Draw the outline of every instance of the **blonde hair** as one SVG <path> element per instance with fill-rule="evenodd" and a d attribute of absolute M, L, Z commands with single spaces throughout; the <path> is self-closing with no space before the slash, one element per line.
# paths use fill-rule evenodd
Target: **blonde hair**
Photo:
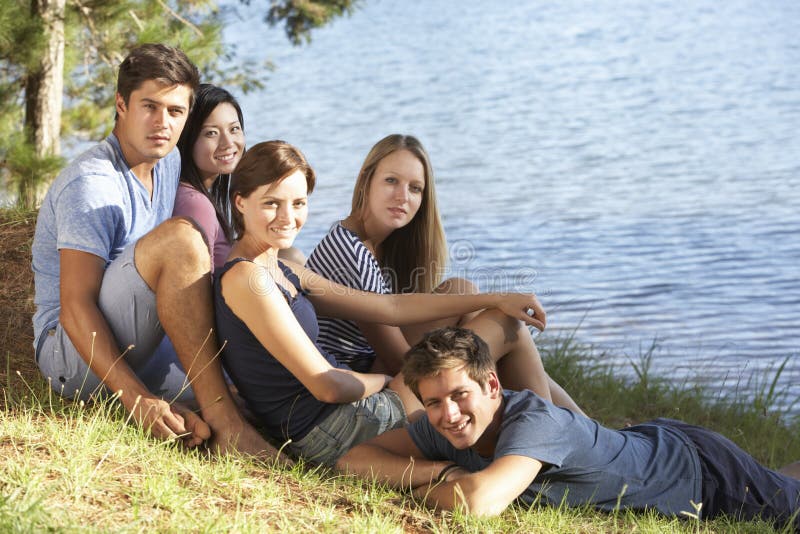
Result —
<path fill-rule="evenodd" d="M 392 232 L 381 245 L 380 266 L 391 275 L 394 293 L 431 292 L 440 284 L 447 261 L 447 246 L 436 200 L 435 187 L 432 168 L 428 154 L 418 139 L 409 135 L 393 134 L 384 138 L 374 145 L 368 154 L 361 168 L 354 189 L 350 216 L 363 221 L 370 184 L 378 164 L 387 156 L 399 150 L 408 150 L 423 164 L 425 185 L 419 210 L 409 224 Z"/>

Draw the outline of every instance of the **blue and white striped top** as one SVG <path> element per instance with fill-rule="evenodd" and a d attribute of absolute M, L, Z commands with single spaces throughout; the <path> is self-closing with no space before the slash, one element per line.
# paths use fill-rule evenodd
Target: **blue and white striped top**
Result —
<path fill-rule="evenodd" d="M 330 280 L 348 287 L 380 294 L 392 294 L 391 280 L 383 274 L 377 260 L 356 234 L 337 223 L 331 229 L 310 254 L 306 264 L 308 268 Z M 340 363 L 344 363 L 354 370 L 361 372 L 369 372 L 376 355 L 356 324 L 352 321 L 319 316 L 318 344 Z"/>

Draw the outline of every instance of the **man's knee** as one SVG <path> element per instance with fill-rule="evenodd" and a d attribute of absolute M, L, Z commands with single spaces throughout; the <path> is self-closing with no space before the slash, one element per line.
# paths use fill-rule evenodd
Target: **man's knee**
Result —
<path fill-rule="evenodd" d="M 138 270 L 149 284 L 153 275 L 157 276 L 165 266 L 179 265 L 188 271 L 197 270 L 205 272 L 210 270 L 210 254 L 206 238 L 201 230 L 192 219 L 185 217 L 174 217 L 164 222 L 137 241 L 135 252 L 135 261 Z"/>

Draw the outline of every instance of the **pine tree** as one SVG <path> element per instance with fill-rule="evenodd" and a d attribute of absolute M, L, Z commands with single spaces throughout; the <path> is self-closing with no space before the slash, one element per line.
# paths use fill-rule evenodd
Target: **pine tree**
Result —
<path fill-rule="evenodd" d="M 163 42 L 182 48 L 201 70 L 204 79 L 239 87 L 245 92 L 263 86 L 264 65 L 240 65 L 233 76 L 219 68 L 219 64 L 230 65 L 236 55 L 222 44 L 220 8 L 215 0 L 125 0 L 110 2 L 106 0 L 1 0 L 0 13 L 0 183 L 16 191 L 19 205 L 33 208 L 64 162 L 60 155 L 62 138 L 75 136 L 97 138 L 108 132 L 112 124 L 116 68 L 131 48 L 144 42 Z M 264 19 L 271 26 L 283 25 L 288 38 L 295 44 L 310 41 L 310 31 L 325 24 L 335 17 L 351 13 L 358 0 L 271 0 Z"/>

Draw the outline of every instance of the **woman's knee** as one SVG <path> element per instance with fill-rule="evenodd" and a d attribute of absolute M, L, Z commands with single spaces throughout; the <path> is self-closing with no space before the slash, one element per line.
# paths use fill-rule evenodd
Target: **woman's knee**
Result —
<path fill-rule="evenodd" d="M 307 259 L 301 250 L 295 247 L 291 247 L 287 249 L 283 249 L 279 251 L 279 258 L 284 260 L 288 260 L 296 263 L 300 265 L 304 265 Z"/>
<path fill-rule="evenodd" d="M 479 289 L 477 285 L 467 279 L 458 277 L 454 277 L 445 280 L 434 289 L 434 293 L 445 294 L 475 294 L 479 293 Z"/>
<path fill-rule="evenodd" d="M 476 319 L 489 321 L 501 326 L 505 330 L 509 330 L 516 331 L 523 327 L 523 322 L 515 318 L 511 317 L 499 309 L 497 308 L 492 308 L 481 311 L 477 316 Z"/>

